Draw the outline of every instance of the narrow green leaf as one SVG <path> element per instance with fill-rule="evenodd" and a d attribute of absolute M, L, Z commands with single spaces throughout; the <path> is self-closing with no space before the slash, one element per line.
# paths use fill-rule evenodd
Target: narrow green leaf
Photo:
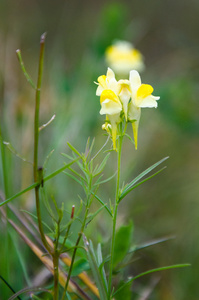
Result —
<path fill-rule="evenodd" d="M 67 144 L 74 153 L 77 154 L 81 159 L 82 157 L 82 155 L 71 145 L 68 141 Z"/>
<path fill-rule="evenodd" d="M 53 221 L 56 222 L 56 218 L 54 213 L 51 207 L 47 196 L 46 197 L 45 188 L 42 188 L 41 191 L 41 199 L 42 199 L 47 210 L 49 215 L 50 215 Z"/>
<path fill-rule="evenodd" d="M 105 290 L 109 291 L 108 290 L 108 285 L 105 271 L 104 266 L 105 261 L 103 261 L 102 251 L 101 249 L 101 245 L 99 242 L 97 249 L 97 255 L 98 267 L 101 275 L 102 281 L 103 279 L 103 283 Z"/>
<path fill-rule="evenodd" d="M 69 173 L 65 171 L 63 173 L 74 180 L 75 181 L 82 186 L 82 182 L 76 178 L 76 177 Z"/>
<path fill-rule="evenodd" d="M 112 218 L 113 215 L 110 210 L 107 206 L 96 194 L 92 193 L 94 196 L 98 201 L 99 202 L 101 203 L 110 215 Z"/>
<path fill-rule="evenodd" d="M 11 197 L 0 203 L 0 207 L 9 202 L 20 196 L 29 191 L 35 188 L 39 183 L 35 183 L 31 185 L 30 186 L 23 190 Z"/>
<path fill-rule="evenodd" d="M 130 246 L 131 244 L 133 229 L 133 225 L 132 221 L 126 226 L 121 226 L 117 232 L 116 231 L 115 244 L 113 260 L 113 266 L 116 267 L 118 263 L 122 261 L 125 257 L 129 251 Z"/>
<path fill-rule="evenodd" d="M 90 159 L 90 158 L 93 148 L 95 142 L 95 138 L 94 137 L 91 143 L 91 146 L 90 143 L 90 138 L 89 136 L 87 143 L 85 151 L 85 157 L 88 162 Z"/>
<path fill-rule="evenodd" d="M 152 269 L 145 272 L 141 273 L 138 275 L 130 279 L 119 288 L 113 295 L 114 296 L 119 293 L 119 291 L 125 287 L 126 286 L 130 284 L 135 280 L 143 276 L 156 272 L 172 269 L 177 268 L 181 268 L 191 266 L 190 264 L 178 264 L 174 265 L 168 266 Z"/>
<path fill-rule="evenodd" d="M 97 180 L 95 184 L 96 184 L 100 185 L 105 183 L 109 181 L 114 178 L 117 173 L 118 172 L 115 173 L 111 176 L 104 180 L 100 181 Z M 101 177 L 100 176 L 100 178 L 101 178 Z"/>
<path fill-rule="evenodd" d="M 159 165 L 163 162 L 169 158 L 170 157 L 166 157 L 162 159 L 156 163 L 151 166 L 141 173 L 135 178 L 124 188 L 123 193 L 130 188 L 138 181 L 150 172 Z"/>
<path fill-rule="evenodd" d="M 129 253 L 131 253 L 145 248 L 158 244 L 162 243 L 175 238 L 176 237 L 173 236 L 169 237 L 158 239 L 148 242 L 145 243 L 137 246 L 132 247 L 132 249 L 130 249 Z"/>
<path fill-rule="evenodd" d="M 33 82 L 30 76 L 26 70 L 23 60 L 22 61 L 21 50 L 19 49 L 16 50 L 17 57 L 19 61 L 20 65 L 25 77 L 26 77 L 26 79 L 30 84 L 33 88 L 34 89 L 36 90 L 36 86 Z"/>
<path fill-rule="evenodd" d="M 86 181 L 84 177 L 73 169 L 69 167 L 68 169 L 77 176 L 83 181 Z"/>
<path fill-rule="evenodd" d="M 21 160 L 30 164 L 32 165 L 34 164 L 30 161 L 29 161 L 20 154 L 19 154 L 15 148 L 14 148 L 10 142 L 3 141 L 3 144 L 7 147 L 9 151 L 15 155 L 17 157 L 21 159 Z"/>
<path fill-rule="evenodd" d="M 90 223 L 101 211 L 105 206 L 104 205 L 100 207 L 95 213 L 89 214 L 87 218 L 90 220 L 87 222 L 87 226 L 89 222 Z"/>
<path fill-rule="evenodd" d="M 62 153 L 60 154 L 68 159 L 73 160 L 75 158 L 65 153 Z"/>
<path fill-rule="evenodd" d="M 43 166 L 44 170 L 45 169 L 48 162 L 54 152 L 54 148 L 53 151 L 52 149 L 50 153 L 49 153 L 45 159 Z"/>
<path fill-rule="evenodd" d="M 110 155 L 110 153 L 108 153 L 102 161 L 98 168 L 97 169 L 93 174 L 93 176 L 97 176 L 102 172 L 106 165 L 108 159 Z"/>
<path fill-rule="evenodd" d="M 86 250 L 89 263 L 98 288 L 100 296 L 100 299 L 107 300 L 108 300 L 107 295 L 107 290 L 105 290 L 104 285 L 103 286 L 101 275 L 99 271 L 96 257 L 94 251 L 93 246 L 91 241 L 88 242 L 84 234 L 83 237 L 85 248 Z"/>
<path fill-rule="evenodd" d="M 39 182 L 35 182 L 37 183 L 34 183 L 25 189 L 19 192 L 13 196 L 0 203 L 0 207 L 9 202 L 20 196 L 29 191 L 33 189 L 41 183 Z M 78 161 L 79 158 L 76 159 L 60 168 L 55 171 L 49 175 L 45 177 L 44 176 L 43 182 L 47 181 L 62 172 L 69 167 L 74 163 Z"/>
<path fill-rule="evenodd" d="M 134 144 L 135 144 L 135 143 L 131 137 L 131 136 L 126 133 L 125 132 L 125 137 L 126 135 L 128 139 Z"/>
<path fill-rule="evenodd" d="M 134 189 L 150 179 L 154 177 L 164 170 L 166 167 L 164 167 L 158 171 L 145 179 L 141 181 L 135 185 L 132 185 L 131 188 L 130 188 L 124 192 L 124 191 L 122 192 L 118 201 L 118 203 L 128 194 Z"/>
<path fill-rule="evenodd" d="M 67 300 L 72 300 L 72 299 L 67 291 L 66 290 L 66 294 Z"/>
<path fill-rule="evenodd" d="M 30 215 L 32 217 L 37 220 L 38 219 L 36 215 L 33 214 L 28 211 L 21 209 L 21 211 L 26 213 Z M 42 220 L 42 224 L 52 233 L 53 233 L 53 231 L 48 225 L 48 224 L 43 221 Z"/>

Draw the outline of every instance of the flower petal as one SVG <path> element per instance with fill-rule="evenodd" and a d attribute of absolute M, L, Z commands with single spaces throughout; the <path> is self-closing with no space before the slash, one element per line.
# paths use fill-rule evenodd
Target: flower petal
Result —
<path fill-rule="evenodd" d="M 140 86 L 141 84 L 141 79 L 139 74 L 136 70 L 132 70 L 131 72 L 130 70 L 130 74 L 129 79 L 132 92 L 133 96 L 135 96 L 135 94 Z"/>
<path fill-rule="evenodd" d="M 115 78 L 115 74 L 112 69 L 108 67 L 106 77 L 107 75 L 108 80 L 113 79 L 111 78 Z"/>
<path fill-rule="evenodd" d="M 142 108 L 146 107 L 150 108 L 155 107 L 156 109 L 158 105 L 156 101 L 160 99 L 160 97 L 156 97 L 152 95 L 150 95 L 142 99 L 137 100 L 136 98 L 136 100 L 137 106 L 141 108 L 142 106 Z"/>
<path fill-rule="evenodd" d="M 100 114 L 104 114 L 113 115 L 120 113 L 122 109 L 122 105 L 119 99 L 115 93 L 111 90 L 104 90 L 101 95 L 100 99 L 101 107 Z"/>

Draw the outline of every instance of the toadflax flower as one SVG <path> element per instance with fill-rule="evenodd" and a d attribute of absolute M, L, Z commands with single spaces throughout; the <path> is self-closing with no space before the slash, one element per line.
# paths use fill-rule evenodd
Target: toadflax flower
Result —
<path fill-rule="evenodd" d="M 113 149 L 116 150 L 116 140 L 118 132 L 118 124 L 122 122 L 128 122 L 132 123 L 133 132 L 135 145 L 135 149 L 137 149 L 138 127 L 141 114 L 141 108 L 148 107 L 157 107 L 157 101 L 160 97 L 152 96 L 153 88 L 150 84 L 142 84 L 141 79 L 139 73 L 135 70 L 130 71 L 129 80 L 123 79 L 118 81 L 115 79 L 115 75 L 112 69 L 108 68 L 106 75 L 101 75 L 98 79 L 96 95 L 100 96 L 100 101 L 101 107 L 100 114 L 106 116 L 105 124 L 101 127 L 108 132 L 112 137 L 113 145 Z"/>
<path fill-rule="evenodd" d="M 117 40 L 113 45 L 112 45 L 107 48 L 105 53 L 105 57 L 108 65 L 112 68 L 115 73 L 122 75 L 126 75 L 128 74 L 130 70 L 136 70 L 140 72 L 144 69 L 144 65 L 143 58 L 142 54 L 136 49 L 133 46 L 130 42 Z"/>
<path fill-rule="evenodd" d="M 130 73 L 129 81 L 131 89 L 131 102 L 129 103 L 128 118 L 132 123 L 134 137 L 135 145 L 136 150 L 137 148 L 137 141 L 138 129 L 141 112 L 141 108 L 147 107 L 151 108 L 153 107 L 157 108 L 157 101 L 161 98 L 153 95 L 152 96 L 153 88 L 151 85 L 147 84 L 143 84 L 141 83 L 141 79 L 139 74 L 136 70 L 132 70 Z"/>
<path fill-rule="evenodd" d="M 109 89 L 115 92 L 115 94 L 118 94 L 119 88 L 117 80 L 115 79 L 115 75 L 112 69 L 108 68 L 107 71 L 106 75 L 102 75 L 98 77 L 97 82 L 98 80 L 98 85 L 96 93 L 97 96 L 100 96 L 103 90 Z"/>

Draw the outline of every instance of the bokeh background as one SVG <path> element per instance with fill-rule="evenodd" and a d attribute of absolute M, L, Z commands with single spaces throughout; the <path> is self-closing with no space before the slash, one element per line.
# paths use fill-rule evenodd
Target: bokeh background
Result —
<path fill-rule="evenodd" d="M 95 148 L 102 146 L 106 139 L 101 129 L 103 117 L 99 115 L 100 101 L 95 95 L 96 87 L 94 83 L 99 75 L 105 74 L 107 66 L 104 57 L 105 50 L 116 38 L 132 42 L 144 56 L 146 68 L 142 75 L 142 81 L 151 84 L 154 88 L 154 95 L 161 96 L 158 109 L 143 109 L 140 125 L 138 150 L 136 152 L 129 140 L 124 143 L 123 178 L 128 181 L 149 166 L 165 156 L 169 156 L 166 170 L 134 191 L 121 206 L 119 223 L 127 223 L 132 219 L 135 225 L 134 240 L 138 243 L 169 236 L 176 237 L 168 241 L 141 251 L 136 261 L 129 266 L 129 273 L 134 275 L 151 268 L 179 263 L 191 263 L 191 267 L 183 269 L 167 271 L 146 277 L 135 283 L 131 299 L 172 300 L 199 300 L 198 280 L 199 276 L 199 162 L 198 156 L 199 146 L 199 107 L 198 103 L 199 85 L 199 39 L 198 35 L 199 23 L 199 2 L 195 0 L 169 0 L 165 1 L 151 0 L 95 1 L 41 0 L 24 1 L 0 0 L 0 119 L 5 140 L 11 142 L 15 149 L 28 159 L 32 159 L 32 142 L 34 92 L 24 78 L 15 53 L 16 49 L 20 48 L 26 68 L 34 81 L 36 82 L 40 35 L 47 31 L 46 49 L 41 108 L 41 124 L 46 122 L 56 113 L 55 121 L 41 134 L 40 145 L 41 165 L 49 151 L 56 149 L 49 163 L 49 169 L 53 170 L 64 162 L 60 152 L 69 152 L 66 144 L 67 140 L 83 152 L 88 136 L 96 139 Z M 8 152 L 9 196 L 33 183 L 31 166 Z M 16 237 L 10 239 L 10 268 L 12 283 L 16 290 L 24 287 L 23 272 L 15 254 L 15 248 L 24 254 L 29 273 L 33 272 L 29 262 L 35 257 Z M 59 202 L 66 201 L 66 206 L 74 202 L 78 206 L 78 197 L 74 194 L 74 190 L 81 193 L 73 182 L 66 177 L 60 175 L 49 187 L 51 193 L 55 194 Z M 110 221 L 104 212 L 95 222 L 99 235 L 92 238 L 96 241 L 109 232 Z M 12 202 L 17 206 L 34 211 L 34 196 L 30 193 Z M 7 254 L 1 242 L 0 249 L 0 273 L 4 274 L 4 270 Z M 114 181 L 100 193 L 113 197 Z M 152 288 L 150 296 L 145 298 L 138 295 L 147 287 Z M 4 285 L 0 281 L 0 299 L 5 300 Z M 114 156 L 107 171 L 114 174 Z M 4 240 L 3 225 L 1 225 L 1 240 Z M 2 174 L 1 169 L 0 187 L 3 191 Z M 92 236 L 92 230 L 88 228 L 88 235 Z"/>

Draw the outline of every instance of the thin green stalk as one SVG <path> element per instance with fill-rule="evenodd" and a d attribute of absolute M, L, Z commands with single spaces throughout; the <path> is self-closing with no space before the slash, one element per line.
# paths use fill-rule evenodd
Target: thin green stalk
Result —
<path fill-rule="evenodd" d="M 71 260 L 71 262 L 68 273 L 67 280 L 65 285 L 63 294 L 61 300 L 64 300 L 65 299 L 65 295 L 68 287 L 69 282 L 72 272 L 73 266 L 75 259 L 76 254 L 78 247 L 79 244 L 83 233 L 85 228 L 87 218 L 89 210 L 89 207 L 87 207 L 86 210 L 84 217 L 83 223 L 82 224 L 81 231 L 79 233 L 78 238 L 76 242 L 75 246 Z"/>
<path fill-rule="evenodd" d="M 118 209 L 120 193 L 120 184 L 121 164 L 121 157 L 122 143 L 123 137 L 122 128 L 122 124 L 120 124 L 120 133 L 118 141 L 117 163 L 117 178 L 116 187 L 115 202 L 113 218 L 112 238 L 111 243 L 110 261 L 109 272 L 108 291 L 108 298 L 109 300 L 111 296 L 112 282 L 112 276 L 113 270 L 114 254 L 115 242 L 116 230 L 116 226 Z"/>
<path fill-rule="evenodd" d="M 3 179 L 4 191 L 4 195 L 5 199 L 7 198 L 9 194 L 8 175 L 8 171 L 6 163 L 5 146 L 3 143 L 3 138 L 1 128 L 1 123 L 0 125 L 0 141 L 1 153 L 2 167 Z M 9 277 L 9 265 L 10 257 L 9 244 L 8 223 L 6 218 L 6 227 L 5 246 L 5 254 L 6 252 L 5 261 L 5 274 L 8 279 Z M 6 215 L 8 215 L 8 208 L 6 204 Z"/>
<path fill-rule="evenodd" d="M 35 184 L 40 178 L 40 174 L 38 166 L 38 152 L 39 132 L 39 117 L 40 101 L 41 87 L 43 71 L 44 54 L 44 50 L 46 33 L 45 33 L 41 36 L 40 43 L 40 53 L 39 62 L 38 77 L 36 90 L 35 109 L 34 130 L 34 151 L 33 170 Z M 41 237 L 43 243 L 49 253 L 51 253 L 51 249 L 49 245 L 46 240 L 45 235 L 43 231 L 41 214 L 40 207 L 39 191 L 40 185 L 36 185 L 35 189 L 36 207 L 38 220 L 38 224 Z"/>
<path fill-rule="evenodd" d="M 60 223 L 61 219 L 59 219 L 57 223 L 56 242 L 55 240 L 54 247 L 54 251 L 52 255 L 53 260 L 54 274 L 54 292 L 53 296 L 54 300 L 60 299 L 59 298 L 59 261 L 60 251 L 58 249 L 58 245 L 60 230 Z"/>
<path fill-rule="evenodd" d="M 8 197 L 8 189 L 9 191 L 8 184 L 8 175 L 6 165 L 5 148 L 5 147 L 3 143 L 3 138 L 1 128 L 1 124 L 0 126 L 0 142 L 1 152 L 2 168 L 3 175 L 4 191 L 5 199 L 9 198 Z"/>
<path fill-rule="evenodd" d="M 17 49 L 16 52 L 21 68 L 27 80 L 34 89 L 36 89 L 36 87 L 32 80 L 27 72 L 25 68 L 24 62 L 23 62 L 20 49 Z"/>
<path fill-rule="evenodd" d="M 39 119 L 40 99 L 41 89 L 43 70 L 44 54 L 44 50 L 46 33 L 45 33 L 41 36 L 40 43 L 40 52 L 39 63 L 38 76 L 36 92 L 35 109 L 34 129 L 34 179 L 36 183 L 38 180 L 38 151 L 39 131 Z"/>

